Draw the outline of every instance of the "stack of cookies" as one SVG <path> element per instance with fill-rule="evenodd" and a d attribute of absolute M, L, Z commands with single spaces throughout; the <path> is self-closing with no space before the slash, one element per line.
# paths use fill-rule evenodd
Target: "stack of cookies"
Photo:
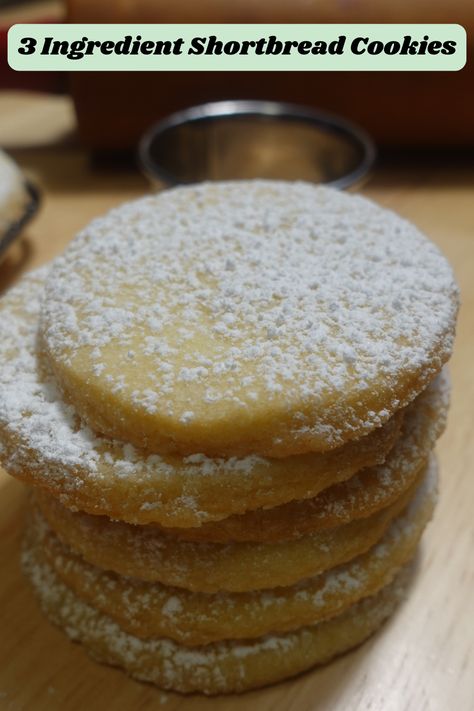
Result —
<path fill-rule="evenodd" d="M 245 690 L 279 680 L 326 661 L 363 641 L 380 626 L 403 596 L 416 546 L 435 505 L 438 472 L 431 451 L 445 424 L 449 392 L 443 368 L 451 353 L 459 295 L 450 268 L 435 246 L 409 223 L 364 199 L 307 184 L 259 181 L 207 184 L 171 190 L 123 206 L 92 222 L 51 266 L 29 275 L 2 300 L 0 323 L 0 457 L 7 471 L 33 486 L 24 553 L 24 568 L 47 616 L 95 657 L 166 689 L 211 694 Z"/>

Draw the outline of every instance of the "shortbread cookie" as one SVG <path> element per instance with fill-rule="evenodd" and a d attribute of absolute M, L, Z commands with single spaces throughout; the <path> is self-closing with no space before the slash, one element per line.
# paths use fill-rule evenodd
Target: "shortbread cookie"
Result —
<path fill-rule="evenodd" d="M 57 378 L 71 403 L 94 430 L 129 442 L 152 453 L 171 452 L 187 455 L 202 452 L 210 456 L 240 456 L 252 454 L 279 457 L 337 448 L 378 428 L 424 389 L 451 354 L 459 294 L 449 265 L 436 247 L 411 224 L 363 198 L 312 184 L 263 181 L 238 181 L 177 188 L 127 204 L 92 222 L 57 260 L 47 280 L 42 318 L 44 346 Z"/>
<path fill-rule="evenodd" d="M 380 540 L 392 521 L 407 505 L 420 482 L 416 482 L 388 507 L 365 519 L 311 534 L 293 541 L 277 543 L 237 543 L 225 544 L 182 541 L 163 534 L 155 527 L 135 526 L 80 512 L 72 512 L 46 493 L 37 490 L 34 498 L 50 526 L 65 543 L 91 563 L 101 568 L 144 580 L 152 581 L 200 592 L 216 592 L 222 590 L 236 592 L 287 586 L 341 564 L 363 553 Z"/>
<path fill-rule="evenodd" d="M 255 592 L 206 594 L 150 583 L 104 571 L 91 565 L 60 542 L 39 512 L 31 516 L 29 535 L 34 554 L 45 557 L 60 580 L 81 599 L 116 621 L 124 631 L 141 638 L 167 637 L 187 646 L 201 645 L 225 639 L 250 639 L 271 633 L 288 631 L 319 622 L 339 614 L 363 597 L 372 595 L 391 582 L 396 573 L 413 555 L 423 530 L 431 517 L 436 501 L 437 478 L 436 463 L 432 460 L 422 483 L 405 512 L 395 519 L 379 543 L 366 553 L 343 565 L 291 587 Z"/>
<path fill-rule="evenodd" d="M 293 502 L 270 509 L 260 509 L 202 525 L 197 528 L 174 528 L 161 530 L 184 540 L 205 541 L 225 543 L 235 541 L 275 542 L 294 539 L 313 532 L 341 525 L 353 520 L 366 517 L 391 504 L 414 482 L 434 446 L 437 439 L 444 431 L 449 403 L 449 378 L 444 371 L 406 409 L 400 436 L 383 465 L 364 469 L 346 481 L 325 489 L 315 498 Z"/>
<path fill-rule="evenodd" d="M 0 461 L 9 473 L 27 482 L 48 490 L 70 507 L 138 524 L 154 522 L 169 526 L 199 526 L 203 521 L 217 520 L 261 506 L 275 506 L 294 499 L 313 497 L 328 486 L 349 478 L 358 470 L 384 461 L 399 432 L 402 417 L 401 413 L 367 436 L 327 453 L 301 455 L 281 460 L 250 456 L 244 458 L 214 459 L 198 454 L 184 458 L 171 455 L 143 455 L 132 446 L 101 437 L 93 432 L 79 420 L 73 407 L 65 404 L 50 373 L 39 371 L 36 352 L 38 305 L 47 271 L 43 269 L 27 276 L 0 301 Z"/>
<path fill-rule="evenodd" d="M 199 692 L 209 695 L 244 691 L 282 680 L 325 662 L 359 644 L 371 635 L 393 611 L 404 596 L 411 577 L 411 568 L 403 569 L 393 582 L 373 597 L 366 598 L 331 620 L 290 633 L 268 636 L 249 641 L 233 641 L 219 642 L 202 647 L 188 648 L 167 639 L 159 638 L 144 640 L 127 633 L 113 620 L 82 601 L 61 582 L 49 565 L 36 558 L 34 550 L 25 547 L 23 559 L 23 567 L 34 588 L 46 616 L 61 628 L 73 640 L 80 642 L 95 660 L 121 667 L 138 680 L 152 682 L 165 689 L 186 693 Z"/>

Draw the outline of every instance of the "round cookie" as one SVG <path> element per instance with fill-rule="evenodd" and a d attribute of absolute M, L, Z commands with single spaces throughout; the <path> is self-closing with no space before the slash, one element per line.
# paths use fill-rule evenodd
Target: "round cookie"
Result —
<path fill-rule="evenodd" d="M 333 449 L 377 429 L 425 388 L 451 354 L 459 294 L 449 265 L 435 246 L 407 221 L 359 196 L 309 184 L 266 181 L 242 181 L 175 188 L 122 206 L 91 223 L 55 262 L 47 281 L 42 317 L 44 347 L 55 374 L 68 398 L 94 430 L 129 442 L 152 453 L 175 452 L 186 456 L 200 451 L 209 456 L 241 456 L 251 454 L 279 457 Z"/>
<path fill-rule="evenodd" d="M 174 455 L 144 455 L 132 446 L 97 435 L 80 421 L 73 407 L 64 402 L 53 377 L 45 368 L 39 371 L 36 350 L 39 303 L 48 270 L 42 269 L 27 276 L 0 301 L 0 460 L 9 473 L 29 483 L 49 491 L 69 507 L 138 524 L 156 522 L 166 526 L 198 526 L 203 522 L 221 519 L 253 508 L 275 506 L 296 498 L 314 497 L 326 487 L 349 478 L 359 469 L 383 462 L 398 436 L 403 413 L 399 413 L 387 423 L 365 437 L 327 453 L 300 455 L 282 460 L 250 456 L 243 458 L 213 459 L 197 454 L 185 458 Z"/>
<path fill-rule="evenodd" d="M 36 492 L 34 499 L 38 504 L 49 525 L 62 541 L 97 567 L 140 579 L 200 592 L 216 592 L 221 590 L 236 592 L 287 586 L 341 564 L 363 553 L 380 540 L 392 521 L 410 501 L 420 481 L 416 482 L 389 506 L 366 519 L 351 522 L 342 526 L 314 533 L 293 541 L 277 543 L 195 543 L 172 538 L 153 527 L 139 527 L 80 512 L 72 512 L 44 492 Z"/>
<path fill-rule="evenodd" d="M 436 463 L 432 460 L 422 483 L 406 510 L 394 520 L 380 542 L 364 554 L 345 564 L 291 587 L 244 593 L 198 593 L 122 576 L 92 566 L 61 543 L 38 512 L 30 518 L 28 536 L 31 546 L 47 560 L 60 580 L 78 597 L 117 622 L 124 631 L 141 638 L 165 637 L 190 647 L 227 639 L 249 639 L 276 632 L 284 632 L 320 622 L 339 614 L 360 599 L 374 594 L 391 582 L 397 572 L 413 555 L 421 535 L 432 514 L 436 501 L 437 478 Z"/>
<path fill-rule="evenodd" d="M 325 489 L 315 498 L 291 502 L 275 508 L 261 509 L 230 517 L 217 522 L 205 523 L 199 528 L 162 528 L 163 533 L 169 533 L 183 540 L 204 541 L 224 543 L 236 541 L 276 542 L 295 539 L 313 532 L 341 525 L 353 520 L 366 517 L 391 504 L 414 482 L 434 446 L 437 439 L 444 431 L 449 403 L 449 380 L 444 370 L 406 409 L 400 435 L 384 464 L 364 469 L 345 481 Z"/>
<path fill-rule="evenodd" d="M 138 680 L 152 682 L 162 688 L 186 693 L 199 692 L 210 695 L 244 691 L 282 680 L 325 662 L 359 644 L 371 635 L 393 611 L 398 603 L 404 598 L 411 576 L 410 568 L 402 570 L 392 583 L 374 596 L 364 599 L 339 616 L 325 622 L 293 632 L 259 638 L 253 641 L 226 641 L 189 649 L 170 640 L 161 638 L 142 640 L 125 632 L 111 619 L 80 600 L 59 580 L 49 565 L 36 558 L 33 551 L 25 548 L 22 567 L 31 582 L 44 612 L 49 619 L 63 629 L 71 639 L 80 642 L 94 659 L 122 668 Z"/>

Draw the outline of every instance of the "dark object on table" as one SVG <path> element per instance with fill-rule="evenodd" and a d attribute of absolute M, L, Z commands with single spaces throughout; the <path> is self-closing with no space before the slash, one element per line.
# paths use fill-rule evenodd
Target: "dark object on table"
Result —
<path fill-rule="evenodd" d="M 13 241 L 20 236 L 23 230 L 38 210 L 40 202 L 40 194 L 38 189 L 31 181 L 26 181 L 25 186 L 28 198 L 22 213 L 0 236 L 0 260 L 3 258 L 4 254 Z"/>

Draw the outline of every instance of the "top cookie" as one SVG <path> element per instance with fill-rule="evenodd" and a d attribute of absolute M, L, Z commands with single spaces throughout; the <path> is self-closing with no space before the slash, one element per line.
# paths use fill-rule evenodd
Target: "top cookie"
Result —
<path fill-rule="evenodd" d="M 303 183 L 252 181 L 204 184 L 175 189 L 121 206 L 91 223 L 56 262 L 48 278 L 42 312 L 43 345 L 61 387 L 87 422 L 97 431 L 154 452 L 203 453 L 212 456 L 258 454 L 279 457 L 334 448 L 364 435 L 388 420 L 396 410 L 410 402 L 439 371 L 451 352 L 459 294 L 449 265 L 436 247 L 408 222 L 362 198 Z"/>

